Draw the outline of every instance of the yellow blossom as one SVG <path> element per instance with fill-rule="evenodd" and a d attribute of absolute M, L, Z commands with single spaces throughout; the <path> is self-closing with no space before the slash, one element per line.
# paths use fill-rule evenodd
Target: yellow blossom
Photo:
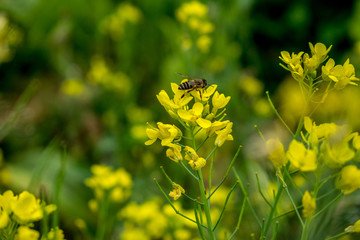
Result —
<path fill-rule="evenodd" d="M 154 143 L 157 139 L 161 140 L 161 144 L 162 146 L 166 146 L 170 144 L 171 142 L 180 140 L 182 136 L 182 134 L 181 130 L 174 125 L 166 124 L 161 123 L 163 122 L 157 122 L 158 128 L 147 128 L 146 131 L 147 135 L 151 139 L 147 141 L 146 140 L 145 145 L 150 145 Z"/>
<path fill-rule="evenodd" d="M 213 108 L 213 112 L 216 112 L 217 109 L 219 109 L 223 108 L 227 105 L 230 100 L 231 97 L 230 96 L 226 97 L 225 96 L 224 94 L 220 94 L 218 93 L 220 92 L 216 91 L 213 96 L 212 99 Z"/>
<path fill-rule="evenodd" d="M 171 147 L 167 149 L 166 154 L 166 156 L 175 162 L 181 161 L 183 158 L 181 152 L 181 146 L 180 146 L 176 144 L 171 144 Z"/>
<path fill-rule="evenodd" d="M 186 22 L 189 18 L 189 17 L 193 16 L 200 17 L 198 18 L 204 17 L 207 15 L 208 9 L 206 5 L 200 2 L 196 1 L 192 1 L 182 4 L 182 5 L 176 12 L 176 17 L 182 22 Z"/>
<path fill-rule="evenodd" d="M 352 225 L 348 226 L 345 230 L 345 232 L 360 232 L 360 220 L 357 220 L 354 225 Z"/>
<path fill-rule="evenodd" d="M 349 59 L 347 59 L 343 65 L 336 65 L 335 67 L 335 63 L 333 59 L 329 59 L 326 64 L 322 68 L 322 78 L 326 81 L 331 81 L 335 82 L 335 86 L 334 84 L 335 89 L 341 89 L 345 87 L 345 86 L 349 84 L 353 85 L 357 85 L 357 83 L 353 81 L 359 81 L 359 78 L 355 77 L 355 69 L 353 65 L 349 63 Z"/>
<path fill-rule="evenodd" d="M 231 141 L 233 140 L 233 136 L 231 135 L 233 123 L 232 122 L 228 122 L 226 126 L 222 129 L 215 132 L 217 135 L 216 139 L 215 140 L 215 145 L 219 147 L 221 147 L 225 141 Z"/>
<path fill-rule="evenodd" d="M 190 125 L 195 126 L 196 124 L 203 128 L 207 128 L 211 126 L 211 122 L 210 121 L 203 118 L 202 119 L 202 115 L 204 108 L 203 104 L 199 102 L 196 102 L 190 110 L 179 109 L 177 112 L 180 118 Z"/>
<path fill-rule="evenodd" d="M 314 47 L 313 44 L 309 42 L 309 45 L 312 55 L 316 57 L 317 58 L 319 63 L 317 65 L 321 64 L 327 57 L 327 55 L 331 49 L 332 48 L 332 44 L 328 49 L 323 43 L 316 43 Z"/>
<path fill-rule="evenodd" d="M 204 53 L 208 52 L 212 42 L 211 36 L 210 38 L 208 35 L 201 35 L 197 40 L 196 45 L 200 51 Z"/>
<path fill-rule="evenodd" d="M 305 218 L 311 218 L 313 215 L 315 211 L 316 207 L 316 200 L 312 197 L 308 191 L 306 191 L 303 196 L 302 200 L 303 210 L 303 214 Z"/>
<path fill-rule="evenodd" d="M 263 87 L 264 89 L 263 83 L 256 78 L 252 76 L 246 76 L 239 82 L 239 86 L 242 91 L 243 91 L 248 95 L 254 97 L 259 96 L 262 92 L 263 94 Z"/>
<path fill-rule="evenodd" d="M 329 142 L 325 142 L 321 147 L 322 153 L 324 154 L 323 158 L 326 165 L 331 168 L 336 168 L 340 167 L 349 161 L 355 156 L 355 152 L 350 148 L 348 141 L 345 139 L 337 143 L 331 145 Z"/>
<path fill-rule="evenodd" d="M 3 210 L 0 210 L 0 230 L 8 226 L 8 224 L 10 221 L 10 220 L 9 216 L 7 212 Z"/>
<path fill-rule="evenodd" d="M 181 197 L 182 194 L 186 192 L 185 191 L 179 184 L 173 183 L 173 189 L 169 194 L 169 196 L 173 198 L 175 200 L 176 200 Z"/>
<path fill-rule="evenodd" d="M 317 145 L 320 140 L 324 140 L 329 139 L 329 137 L 335 133 L 339 128 L 338 127 L 335 123 L 328 123 L 320 124 L 318 127 L 308 116 L 304 116 L 304 126 L 306 130 L 309 134 L 309 142 L 314 145 Z"/>
<path fill-rule="evenodd" d="M 230 125 L 230 121 L 228 120 L 224 120 L 226 121 L 215 121 L 211 123 L 211 127 L 207 129 L 207 135 L 210 137 L 214 136 L 216 132 L 220 130 L 225 128 L 229 123 Z"/>
<path fill-rule="evenodd" d="M 316 155 L 314 151 L 310 149 L 306 149 L 303 143 L 294 140 L 290 143 L 288 151 L 287 150 L 286 155 L 292 164 L 294 166 L 302 171 L 313 171 L 317 168 Z"/>
<path fill-rule="evenodd" d="M 106 192 L 109 193 L 110 199 L 113 202 L 121 202 L 125 200 L 129 197 L 130 193 L 130 189 L 132 185 L 132 180 L 130 174 L 123 169 L 124 168 L 119 168 L 115 170 L 108 166 L 102 165 L 92 165 L 91 169 L 93 176 L 85 180 L 85 185 L 93 189 L 95 194 L 96 198 L 101 200 Z"/>
<path fill-rule="evenodd" d="M 36 199 L 34 195 L 26 191 L 23 191 L 23 192 L 19 194 L 15 201 L 10 202 L 11 209 L 17 222 L 21 224 L 25 224 L 30 222 L 37 221 L 43 218 L 43 207 L 40 203 L 40 199 Z M 44 211 L 48 214 L 52 212 L 56 209 L 55 205 L 46 205 Z"/>
<path fill-rule="evenodd" d="M 26 226 L 20 226 L 17 231 L 16 236 L 15 234 L 14 240 L 38 240 L 40 235 L 39 232 Z"/>
<path fill-rule="evenodd" d="M 283 145 L 281 142 L 278 138 L 272 138 L 266 141 L 266 145 L 268 152 L 269 156 L 269 160 L 273 163 L 275 167 L 280 167 L 284 166 L 287 162 L 288 160 L 286 157 Z"/>
<path fill-rule="evenodd" d="M 83 82 L 79 79 L 67 79 L 62 83 L 61 88 L 62 92 L 70 96 L 76 96 L 81 95 L 84 91 L 85 87 Z"/>
<path fill-rule="evenodd" d="M 49 233 L 48 231 L 47 238 L 42 237 L 42 240 L 63 240 L 65 239 L 64 236 L 63 230 L 62 230 L 57 227 L 55 228 L 56 229 L 52 228 Z"/>
<path fill-rule="evenodd" d="M 199 170 L 200 169 L 206 165 L 206 160 L 203 158 L 198 156 L 198 155 L 194 149 L 190 147 L 186 146 L 184 149 L 185 153 L 185 159 L 189 161 L 189 165 L 195 170 Z"/>
<path fill-rule="evenodd" d="M 335 183 L 336 188 L 341 190 L 345 195 L 347 195 L 351 193 L 360 188 L 360 170 L 354 165 L 350 165 L 343 167 L 340 173 L 340 174 L 336 180 Z"/>

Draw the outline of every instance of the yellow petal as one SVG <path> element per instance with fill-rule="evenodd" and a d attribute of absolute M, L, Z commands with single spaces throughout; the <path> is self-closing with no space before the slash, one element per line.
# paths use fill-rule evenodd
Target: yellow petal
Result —
<path fill-rule="evenodd" d="M 211 127 L 211 121 L 201 118 L 200 118 L 196 120 L 196 122 L 199 126 L 203 128 L 207 128 Z"/>

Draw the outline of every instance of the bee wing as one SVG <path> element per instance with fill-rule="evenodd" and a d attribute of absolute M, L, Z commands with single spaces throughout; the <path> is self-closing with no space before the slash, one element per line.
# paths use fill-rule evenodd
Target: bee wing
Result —
<path fill-rule="evenodd" d="M 182 74 L 178 72 L 176 72 L 177 74 L 181 76 L 186 78 L 191 79 L 189 76 Z"/>

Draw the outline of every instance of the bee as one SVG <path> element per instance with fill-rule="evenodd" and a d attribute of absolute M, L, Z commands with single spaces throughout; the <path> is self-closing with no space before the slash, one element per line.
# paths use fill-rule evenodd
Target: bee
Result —
<path fill-rule="evenodd" d="M 204 89 L 207 85 L 207 80 L 201 78 L 197 78 L 193 79 L 191 77 L 178 73 L 176 73 L 190 80 L 179 85 L 178 89 L 181 90 L 189 90 L 183 94 L 181 98 L 182 98 L 186 95 L 185 94 L 190 92 L 194 90 L 198 90 L 200 94 L 200 99 L 201 97 L 201 93 L 200 89 Z"/>

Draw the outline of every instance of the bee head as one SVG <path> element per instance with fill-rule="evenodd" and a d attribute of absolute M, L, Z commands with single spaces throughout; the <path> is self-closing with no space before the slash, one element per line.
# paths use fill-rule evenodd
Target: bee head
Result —
<path fill-rule="evenodd" d="M 208 86 L 207 85 L 207 80 L 206 79 L 202 79 L 203 81 L 204 87 Z"/>

